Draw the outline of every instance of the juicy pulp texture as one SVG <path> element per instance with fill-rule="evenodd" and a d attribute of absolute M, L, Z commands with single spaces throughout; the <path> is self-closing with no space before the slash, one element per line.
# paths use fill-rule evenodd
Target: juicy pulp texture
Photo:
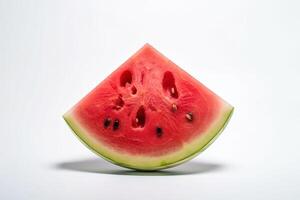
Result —
<path fill-rule="evenodd" d="M 64 115 L 66 121 L 80 139 L 95 152 L 110 161 L 125 167 L 143 170 L 151 170 L 164 168 L 176 165 L 191 158 L 209 145 L 222 130 L 228 121 L 234 108 L 212 92 L 149 45 L 145 46 L 121 66 Z"/>

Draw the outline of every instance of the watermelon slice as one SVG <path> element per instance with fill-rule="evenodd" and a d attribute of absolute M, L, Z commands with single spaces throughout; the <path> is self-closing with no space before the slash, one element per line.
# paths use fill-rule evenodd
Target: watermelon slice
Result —
<path fill-rule="evenodd" d="M 222 131 L 232 115 L 233 107 L 215 94 L 147 43 L 136 53 L 103 81 L 64 115 L 64 119 L 81 141 L 94 152 L 107 160 L 120 166 L 140 170 L 157 170 L 177 165 L 192 158 L 209 146 Z"/>

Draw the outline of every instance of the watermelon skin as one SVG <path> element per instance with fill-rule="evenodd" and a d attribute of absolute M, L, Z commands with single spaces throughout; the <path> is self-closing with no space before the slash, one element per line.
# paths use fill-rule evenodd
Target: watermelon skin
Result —
<path fill-rule="evenodd" d="M 143 170 L 157 170 L 175 166 L 193 158 L 209 146 L 225 128 L 233 112 L 234 108 L 180 68 L 147 43 L 143 48 L 122 65 L 63 116 L 68 125 L 83 143 L 90 149 L 103 158 L 115 164 L 132 169 Z M 107 115 L 121 120 L 121 125 L 116 132 L 113 128 L 103 127 L 103 119 Z M 146 118 L 142 128 L 131 121 L 136 116 L 142 104 Z M 155 138 L 154 129 L 158 125 L 164 128 L 163 135 Z M 168 106 L 174 103 L 179 106 L 177 112 L 169 111 Z M 168 86 L 176 77 L 176 90 L 169 90 Z M 185 117 L 188 111 L 193 111 L 193 119 L 190 123 Z M 134 74 L 129 76 L 128 71 Z M 137 100 L 132 100 L 134 95 Z M 173 75 L 169 76 L 168 71 Z M 141 72 L 142 77 L 138 76 Z M 132 93 L 127 95 L 128 91 Z"/>

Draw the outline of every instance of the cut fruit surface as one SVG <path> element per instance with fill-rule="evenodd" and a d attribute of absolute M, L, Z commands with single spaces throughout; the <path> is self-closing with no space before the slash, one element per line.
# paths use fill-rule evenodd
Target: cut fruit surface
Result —
<path fill-rule="evenodd" d="M 233 107 L 215 94 L 148 44 L 143 47 L 103 81 L 64 115 L 64 119 L 83 143 L 93 151 L 107 160 L 124 167 L 142 170 L 156 170 L 174 166 L 192 158 L 206 148 L 222 131 L 230 118 L 233 111 Z"/>

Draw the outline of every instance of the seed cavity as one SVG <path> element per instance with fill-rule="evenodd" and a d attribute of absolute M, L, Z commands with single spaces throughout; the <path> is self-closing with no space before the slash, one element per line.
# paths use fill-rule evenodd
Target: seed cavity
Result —
<path fill-rule="evenodd" d="M 177 88 L 175 84 L 175 79 L 173 75 L 170 71 L 168 71 L 164 73 L 164 75 L 162 83 L 163 88 L 166 92 L 167 90 L 171 96 L 171 97 L 176 98 L 178 98 L 178 93 Z"/>
<path fill-rule="evenodd" d="M 143 86 L 144 80 L 144 72 L 141 72 L 141 80 L 140 81 Z"/>
<path fill-rule="evenodd" d="M 146 118 L 146 116 L 144 106 L 140 106 L 132 123 L 132 126 L 136 128 L 139 127 L 141 128 L 145 126 Z"/>
<path fill-rule="evenodd" d="M 108 128 L 109 127 L 111 123 L 111 119 L 109 118 L 105 118 L 103 122 L 103 124 L 104 128 Z"/>
<path fill-rule="evenodd" d="M 172 105 L 171 111 L 172 109 L 172 112 L 176 112 L 178 109 L 177 105 L 174 103 Z"/>
<path fill-rule="evenodd" d="M 162 136 L 163 132 L 162 128 L 160 127 L 156 127 L 156 133 L 157 137 L 161 138 L 160 137 Z"/>
<path fill-rule="evenodd" d="M 115 100 L 115 104 L 114 109 L 119 110 L 124 106 L 124 100 L 122 99 L 122 95 L 120 94 L 118 98 Z"/>
<path fill-rule="evenodd" d="M 117 119 L 115 119 L 113 125 L 113 130 L 117 130 L 119 128 L 120 124 L 119 120 Z"/>
<path fill-rule="evenodd" d="M 124 87 L 128 84 L 130 85 L 132 82 L 132 73 L 128 70 L 127 70 L 123 72 L 120 78 L 120 86 Z"/>
<path fill-rule="evenodd" d="M 193 113 L 192 112 L 188 112 L 185 116 L 185 117 L 189 122 L 193 121 Z"/>
<path fill-rule="evenodd" d="M 137 92 L 137 90 L 135 86 L 132 86 L 131 91 L 131 92 L 134 96 Z"/>

